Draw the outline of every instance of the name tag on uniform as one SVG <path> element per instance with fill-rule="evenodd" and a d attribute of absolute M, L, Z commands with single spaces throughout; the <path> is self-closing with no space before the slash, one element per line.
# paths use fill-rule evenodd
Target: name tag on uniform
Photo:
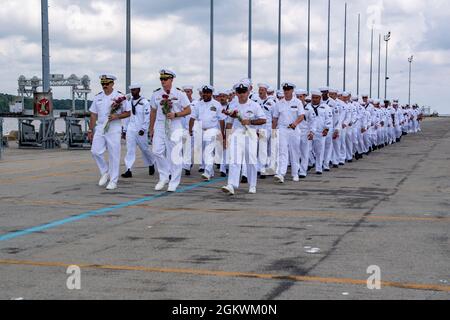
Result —
<path fill-rule="evenodd" d="M 211 107 L 210 110 L 214 112 L 217 112 L 217 108 L 215 107 Z"/>
<path fill-rule="evenodd" d="M 291 106 L 291 109 L 297 109 L 299 107 L 295 106 Z"/>

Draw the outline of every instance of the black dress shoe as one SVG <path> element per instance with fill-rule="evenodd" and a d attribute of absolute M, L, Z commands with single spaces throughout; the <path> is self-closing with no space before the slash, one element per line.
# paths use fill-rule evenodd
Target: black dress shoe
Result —
<path fill-rule="evenodd" d="M 241 182 L 243 184 L 247 184 L 248 182 L 248 181 L 247 177 L 243 176 L 242 175 Z"/>
<path fill-rule="evenodd" d="M 324 169 L 325 172 L 330 172 L 330 169 Z"/>
<path fill-rule="evenodd" d="M 185 170 L 185 176 L 190 176 L 191 175 L 191 171 L 186 169 Z"/>
<path fill-rule="evenodd" d="M 198 173 L 199 172 L 200 173 L 204 173 L 206 171 L 203 169 L 199 169 Z"/>
<path fill-rule="evenodd" d="M 339 165 L 333 165 L 333 168 L 339 168 Z"/>
<path fill-rule="evenodd" d="M 323 175 L 323 173 L 321 172 L 316 172 L 316 175 Z"/>
<path fill-rule="evenodd" d="M 227 177 L 227 174 L 223 172 L 220 173 L 221 177 Z"/>
<path fill-rule="evenodd" d="M 300 175 L 299 178 L 302 179 L 306 179 L 306 176 L 302 175 Z"/>
<path fill-rule="evenodd" d="M 267 178 L 266 175 L 260 175 L 260 179 L 265 180 Z"/>
<path fill-rule="evenodd" d="M 345 163 L 339 163 L 339 166 L 345 166 Z"/>
<path fill-rule="evenodd" d="M 155 166 L 150 166 L 149 169 L 149 175 L 152 176 L 155 174 Z"/>
<path fill-rule="evenodd" d="M 129 170 L 120 176 L 124 177 L 122 178 L 132 178 L 132 172 Z"/>
<path fill-rule="evenodd" d="M 307 172 L 308 171 L 309 172 L 310 171 L 315 167 L 313 166 L 308 166 Z"/>
<path fill-rule="evenodd" d="M 353 160 L 349 160 L 346 162 L 350 163 L 353 163 Z"/>

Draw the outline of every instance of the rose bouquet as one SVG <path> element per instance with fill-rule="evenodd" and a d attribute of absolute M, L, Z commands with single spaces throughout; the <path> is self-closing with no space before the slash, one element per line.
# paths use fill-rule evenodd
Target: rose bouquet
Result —
<path fill-rule="evenodd" d="M 245 120 L 242 116 L 241 113 L 237 110 L 235 110 L 231 112 L 227 110 L 223 110 L 222 113 L 223 113 L 228 116 L 229 116 L 234 119 L 238 119 L 241 123 Z M 245 132 L 243 133 L 250 135 L 248 136 L 253 136 L 252 131 L 248 126 L 244 126 Z"/>
<path fill-rule="evenodd" d="M 169 136 L 170 134 L 170 126 L 171 120 L 167 119 L 167 115 L 172 112 L 173 107 L 173 103 L 172 100 L 169 95 L 165 94 L 161 97 L 163 98 L 160 103 L 162 107 L 162 111 L 163 113 L 166 117 L 165 124 L 165 128 L 166 136 Z"/>
<path fill-rule="evenodd" d="M 121 108 L 122 104 L 128 98 L 125 96 L 120 96 L 113 100 L 113 102 L 111 106 L 110 115 L 111 116 L 118 113 L 118 112 Z M 105 134 L 109 131 L 111 123 L 111 119 L 110 121 L 109 118 L 104 128 L 104 132 Z"/>

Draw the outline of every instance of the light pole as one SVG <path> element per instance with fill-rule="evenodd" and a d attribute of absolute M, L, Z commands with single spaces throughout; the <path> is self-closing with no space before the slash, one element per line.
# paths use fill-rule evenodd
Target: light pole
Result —
<path fill-rule="evenodd" d="M 370 98 L 372 98 L 372 93 L 373 75 L 373 46 L 374 34 L 374 30 L 372 26 L 371 35 L 371 50 L 370 67 Z"/>
<path fill-rule="evenodd" d="M 381 90 L 380 92 L 381 84 L 381 34 L 379 34 L 379 41 L 378 64 L 378 99 L 380 99 L 381 95 Z"/>
<path fill-rule="evenodd" d="M 391 32 L 388 32 L 388 34 L 384 36 L 384 40 L 386 43 L 386 55 L 385 72 L 385 101 L 387 98 L 387 82 L 389 78 L 388 77 L 388 42 L 390 41 L 391 37 Z"/>
<path fill-rule="evenodd" d="M 310 44 L 311 26 L 311 13 L 310 8 L 311 10 L 311 4 L 310 0 L 308 0 L 308 28 L 307 47 L 307 90 L 309 93 L 310 89 Z"/>
<path fill-rule="evenodd" d="M 357 96 L 359 96 L 360 80 L 360 26 L 361 28 L 360 22 L 360 18 L 361 16 L 362 15 L 358 14 L 358 36 L 357 61 Z"/>
<path fill-rule="evenodd" d="M 328 32 L 327 51 L 327 85 L 329 88 L 330 84 L 330 42 L 331 24 L 331 0 L 328 0 Z"/>
<path fill-rule="evenodd" d="M 214 0 L 211 0 L 210 5 L 210 85 L 213 86 L 214 84 Z"/>
<path fill-rule="evenodd" d="M 410 56 L 412 57 L 408 58 L 409 66 L 409 88 L 408 101 L 408 105 L 411 106 L 411 82 L 412 72 L 412 68 L 413 56 Z"/>
<path fill-rule="evenodd" d="M 345 3 L 345 10 L 344 29 L 344 58 L 343 77 L 343 91 L 347 90 L 346 89 L 346 60 L 347 42 L 347 3 Z"/>
<path fill-rule="evenodd" d="M 48 0 L 41 0 L 41 13 L 42 35 L 42 69 L 43 91 L 44 93 L 48 93 L 50 90 L 50 70 L 49 35 L 49 28 L 48 5 Z"/>
<path fill-rule="evenodd" d="M 279 0 L 279 4 L 278 21 L 278 60 L 277 85 L 277 89 L 280 90 L 281 86 L 281 16 L 282 18 L 281 12 L 282 14 L 281 0 Z"/>
<path fill-rule="evenodd" d="M 249 25 L 248 44 L 248 78 L 251 79 L 252 77 L 252 0 L 249 0 Z"/>
<path fill-rule="evenodd" d="M 129 87 L 131 84 L 131 0 L 127 0 L 126 3 L 126 89 L 125 93 L 130 93 L 130 91 Z"/>

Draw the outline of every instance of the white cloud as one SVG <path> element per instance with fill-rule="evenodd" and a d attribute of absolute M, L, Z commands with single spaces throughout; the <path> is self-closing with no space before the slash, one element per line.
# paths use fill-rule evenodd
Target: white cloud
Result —
<path fill-rule="evenodd" d="M 450 74 L 450 43 L 448 36 L 450 12 L 450 2 L 446 0 L 421 1 L 417 0 L 371 0 L 363 1 L 349 0 L 348 32 L 347 87 L 356 92 L 356 36 L 357 14 L 361 12 L 361 91 L 369 92 L 370 28 L 373 20 L 379 27 L 375 34 L 374 67 L 373 87 L 376 94 L 377 79 L 378 35 L 391 30 L 389 69 L 389 92 L 406 102 L 407 88 L 408 57 L 414 53 L 414 96 L 419 103 L 433 106 L 441 112 L 450 114 L 450 108 L 444 104 L 438 92 L 447 90 Z M 169 0 L 159 2 L 136 0 L 133 7 L 133 81 L 145 83 L 147 94 L 158 85 L 158 70 L 162 67 L 173 68 L 178 74 L 178 85 L 189 83 L 197 86 L 209 80 L 209 0 L 181 1 Z M 125 1 L 50 0 L 51 69 L 55 73 L 90 75 L 96 92 L 100 90 L 95 80 L 98 73 L 109 71 L 119 75 L 118 87 L 124 88 L 125 64 Z M 0 80 L 0 92 L 16 93 L 17 79 L 21 73 L 29 77 L 40 74 L 40 0 L 3 0 L 0 9 L 0 20 L 9 22 L 0 30 L 0 65 L 5 74 Z M 217 1 L 215 20 L 215 84 L 219 87 L 228 87 L 247 74 L 247 2 L 237 0 Z M 296 81 L 301 88 L 306 86 L 306 51 L 307 1 L 283 0 L 282 71 L 282 80 Z M 254 0 L 253 78 L 255 82 L 264 81 L 276 85 L 277 53 L 278 0 Z M 312 1 L 311 68 L 311 88 L 323 85 L 326 79 L 327 1 Z M 342 87 L 344 0 L 333 0 L 331 59 L 331 81 L 334 86 Z M 382 46 L 382 85 L 384 74 L 384 40 Z"/>

